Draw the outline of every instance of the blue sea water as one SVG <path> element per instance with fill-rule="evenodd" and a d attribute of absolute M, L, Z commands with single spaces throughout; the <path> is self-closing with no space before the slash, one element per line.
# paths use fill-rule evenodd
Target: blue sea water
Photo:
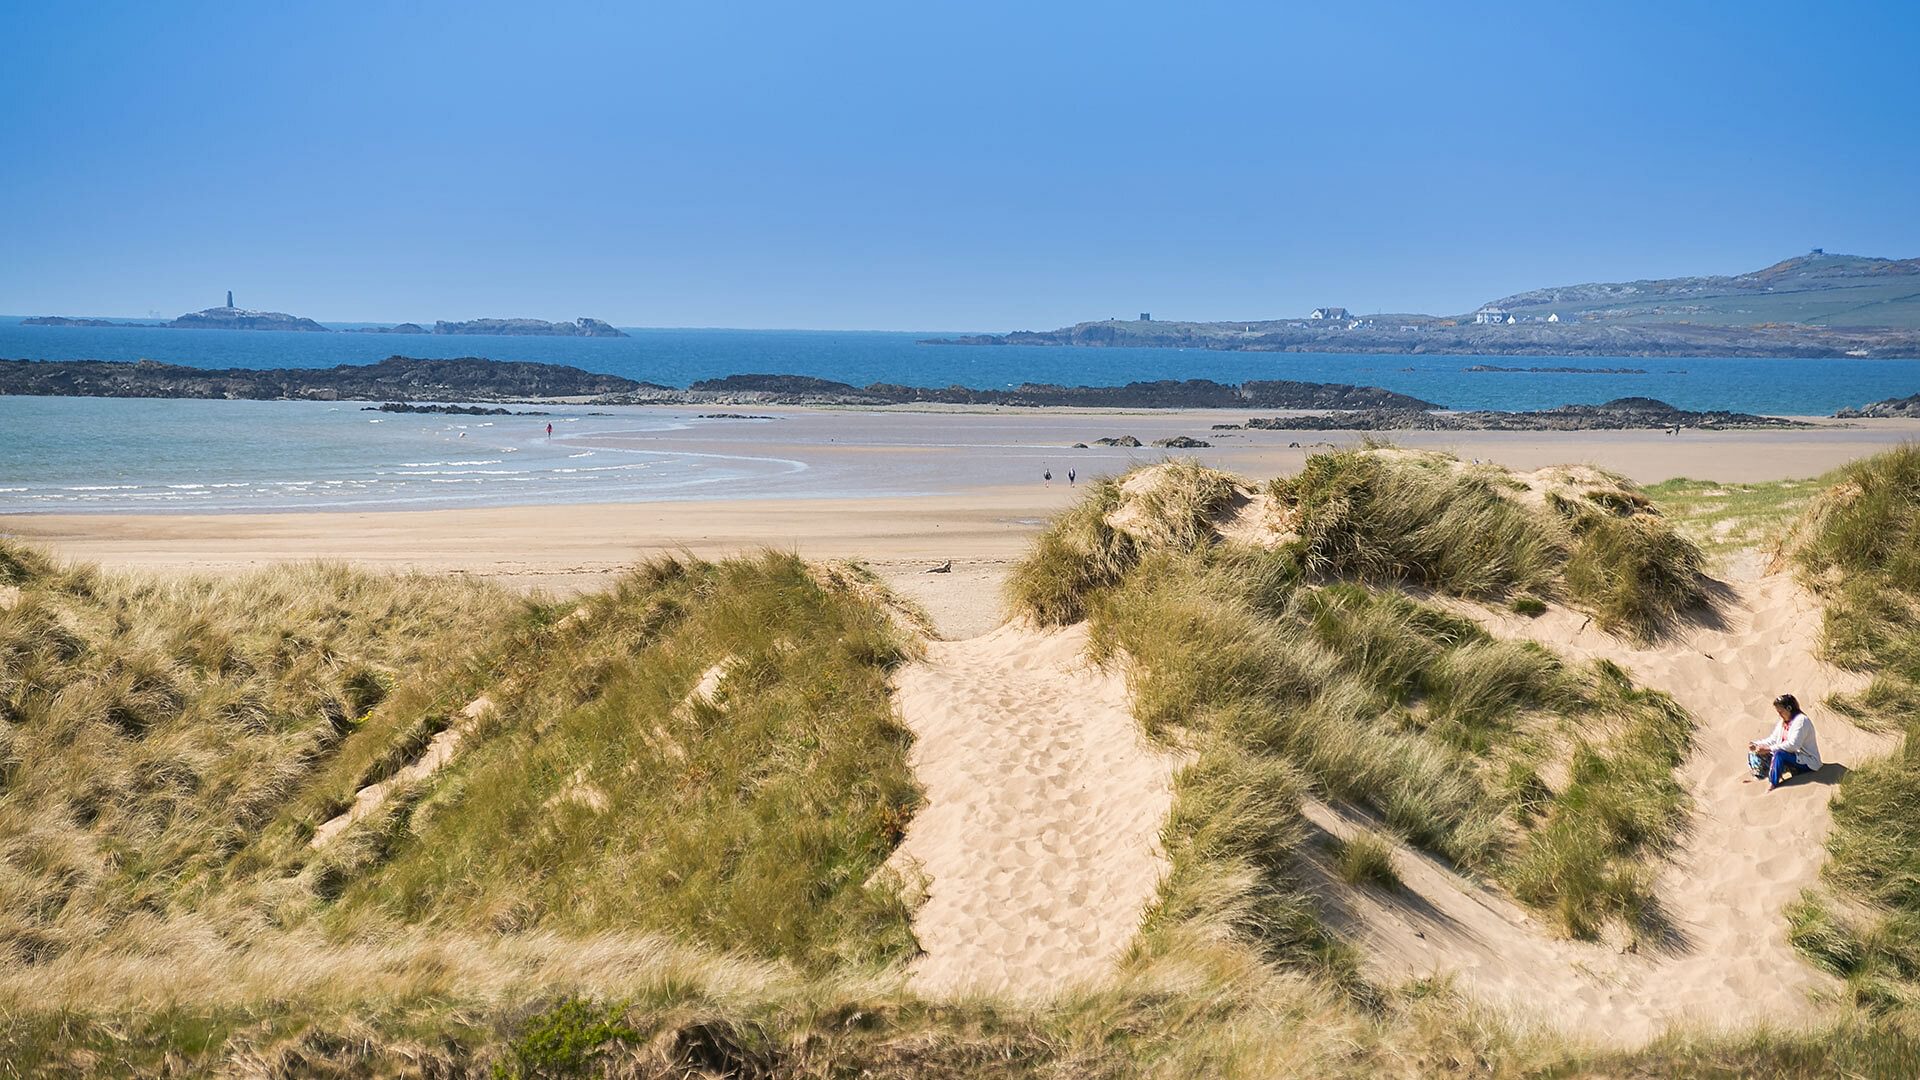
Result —
<path fill-rule="evenodd" d="M 874 482 L 833 466 L 809 467 L 840 424 L 792 442 L 785 422 L 756 428 L 673 410 L 554 408 L 555 438 L 546 438 L 544 418 L 379 414 L 352 403 L 0 397 L 0 513 L 63 511 L 338 509 L 874 493 Z M 1580 358 L 1340 355 L 1149 349 L 922 345 L 932 333 L 636 329 L 623 339 L 293 333 L 125 328 L 27 327 L 0 317 L 0 358 L 154 360 L 208 367 L 316 367 L 371 362 L 394 354 L 551 362 L 670 385 L 735 373 L 780 372 L 865 384 L 878 381 L 934 386 L 1004 387 L 1029 382 L 1108 386 L 1138 380 L 1205 378 L 1223 382 L 1276 378 L 1382 386 L 1456 408 L 1531 409 L 1636 395 L 1658 398 L 1684 408 L 1810 415 L 1920 391 L 1920 361 Z M 1509 367 L 1640 368 L 1644 375 L 1466 372 L 1479 361 Z M 892 459 L 916 444 L 912 421 L 888 422 Z M 1021 451 L 981 444 L 985 457 Z"/>
<path fill-rule="evenodd" d="M 941 346 L 917 343 L 944 332 L 630 329 L 631 338 L 544 338 L 21 326 L 19 316 L 0 317 L 0 359 L 147 359 L 207 367 L 315 367 L 372 362 L 394 354 L 438 358 L 466 356 L 559 363 L 677 387 L 702 378 L 754 372 L 800 374 L 864 385 L 881 381 L 926 386 L 1004 387 L 1029 382 L 1108 386 L 1138 380 L 1205 378 L 1228 383 L 1264 377 L 1373 385 L 1413 395 L 1456 409 L 1533 409 L 1631 396 L 1651 396 L 1682 408 L 1822 415 L 1846 406 L 1920 392 L 1920 360 L 1414 356 L 1236 352 L 1179 349 Z M 1646 375 L 1464 372 L 1478 362 L 1507 367 L 1635 368 Z"/>

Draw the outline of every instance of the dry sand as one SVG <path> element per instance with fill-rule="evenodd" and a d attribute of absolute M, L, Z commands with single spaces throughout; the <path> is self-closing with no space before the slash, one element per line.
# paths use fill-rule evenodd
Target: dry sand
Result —
<path fill-rule="evenodd" d="M 913 987 L 934 994 L 991 992 L 1034 997 L 1099 979 L 1129 944 L 1167 866 L 1157 838 L 1172 801 L 1172 777 L 1179 759 L 1147 746 L 1131 714 L 1124 681 L 1118 674 L 1092 669 L 1084 659 L 1085 627 L 1045 633 L 1014 623 L 972 641 L 929 643 L 927 657 L 898 674 L 896 704 L 916 738 L 911 759 L 927 798 L 894 858 L 902 873 L 925 880 L 927 894 L 913 925 L 924 954 L 912 966 Z"/>

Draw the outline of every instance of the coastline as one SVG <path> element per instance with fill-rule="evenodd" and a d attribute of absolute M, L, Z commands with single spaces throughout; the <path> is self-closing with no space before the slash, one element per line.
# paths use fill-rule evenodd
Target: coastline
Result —
<path fill-rule="evenodd" d="M 127 570 L 229 574 L 287 561 L 338 560 L 384 570 L 476 574 L 522 589 L 571 593 L 599 586 L 639 559 L 676 550 L 707 557 L 765 548 L 793 551 L 810 558 L 865 560 L 890 579 L 959 590 L 1021 553 L 1046 520 L 1080 494 L 1063 480 L 1070 464 L 1086 482 L 1148 461 L 1186 455 L 1257 480 L 1293 471 L 1315 450 L 1361 444 L 1364 433 L 1250 431 L 1196 451 L 1071 451 L 1063 440 L 1095 431 L 1198 432 L 1239 412 L 1082 413 L 924 412 L 890 425 L 887 413 L 782 408 L 766 410 L 788 422 L 754 427 L 761 449 L 805 455 L 822 471 L 835 470 L 882 493 L 881 476 L 915 480 L 919 494 L 745 497 L 399 509 L 194 513 L 80 512 L 0 515 L 0 533 L 44 545 L 60 556 Z M 1591 463 L 1647 484 L 1682 476 L 1736 483 L 1817 476 L 1858 457 L 1920 438 L 1920 420 L 1823 421 L 1805 430 L 1712 432 L 1401 432 L 1393 442 L 1528 469 L 1563 463 Z M 727 424 L 671 433 L 677 446 L 740 441 L 740 429 Z M 805 438 L 813 425 L 847 434 L 853 417 L 863 417 L 866 437 L 834 442 Z M 956 574 L 917 579 L 921 569 L 954 558 Z M 1018 482 L 990 479 L 1003 465 L 1020 470 Z M 891 445 L 888 439 L 918 437 L 918 446 Z M 951 476 L 943 490 L 924 480 Z M 1042 483 L 1043 460 L 1057 479 Z M 1003 457 L 986 458 L 990 442 Z"/>

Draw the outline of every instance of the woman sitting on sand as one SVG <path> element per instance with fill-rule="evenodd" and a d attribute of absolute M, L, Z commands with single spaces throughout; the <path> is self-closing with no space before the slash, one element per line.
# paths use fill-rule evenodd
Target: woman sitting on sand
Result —
<path fill-rule="evenodd" d="M 1772 702 L 1779 719 L 1772 732 L 1765 738 L 1749 744 L 1749 763 L 1756 778 L 1765 775 L 1769 782 L 1769 791 L 1779 786 L 1785 773 L 1818 771 L 1822 766 L 1814 727 L 1810 719 L 1802 712 L 1793 694 L 1782 694 Z"/>

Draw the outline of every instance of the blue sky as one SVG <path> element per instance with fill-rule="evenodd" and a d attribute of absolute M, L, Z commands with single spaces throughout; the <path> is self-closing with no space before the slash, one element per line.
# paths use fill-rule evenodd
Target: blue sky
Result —
<path fill-rule="evenodd" d="M 1525 287 L 1754 268 L 1810 248 L 1911 258 L 1920 246 L 1920 4 L 1652 4 L 1467 6 L 1427 4 L 1004 4 L 972 3 L 542 5 L 10 4 L 0 51 L 0 312 L 170 315 L 215 304 L 232 287 L 241 304 L 333 320 L 595 315 L 623 325 L 955 329 L 1042 328 L 1149 309 L 1159 318 L 1258 318 L 1331 303 L 1358 310 L 1457 312 Z"/>

